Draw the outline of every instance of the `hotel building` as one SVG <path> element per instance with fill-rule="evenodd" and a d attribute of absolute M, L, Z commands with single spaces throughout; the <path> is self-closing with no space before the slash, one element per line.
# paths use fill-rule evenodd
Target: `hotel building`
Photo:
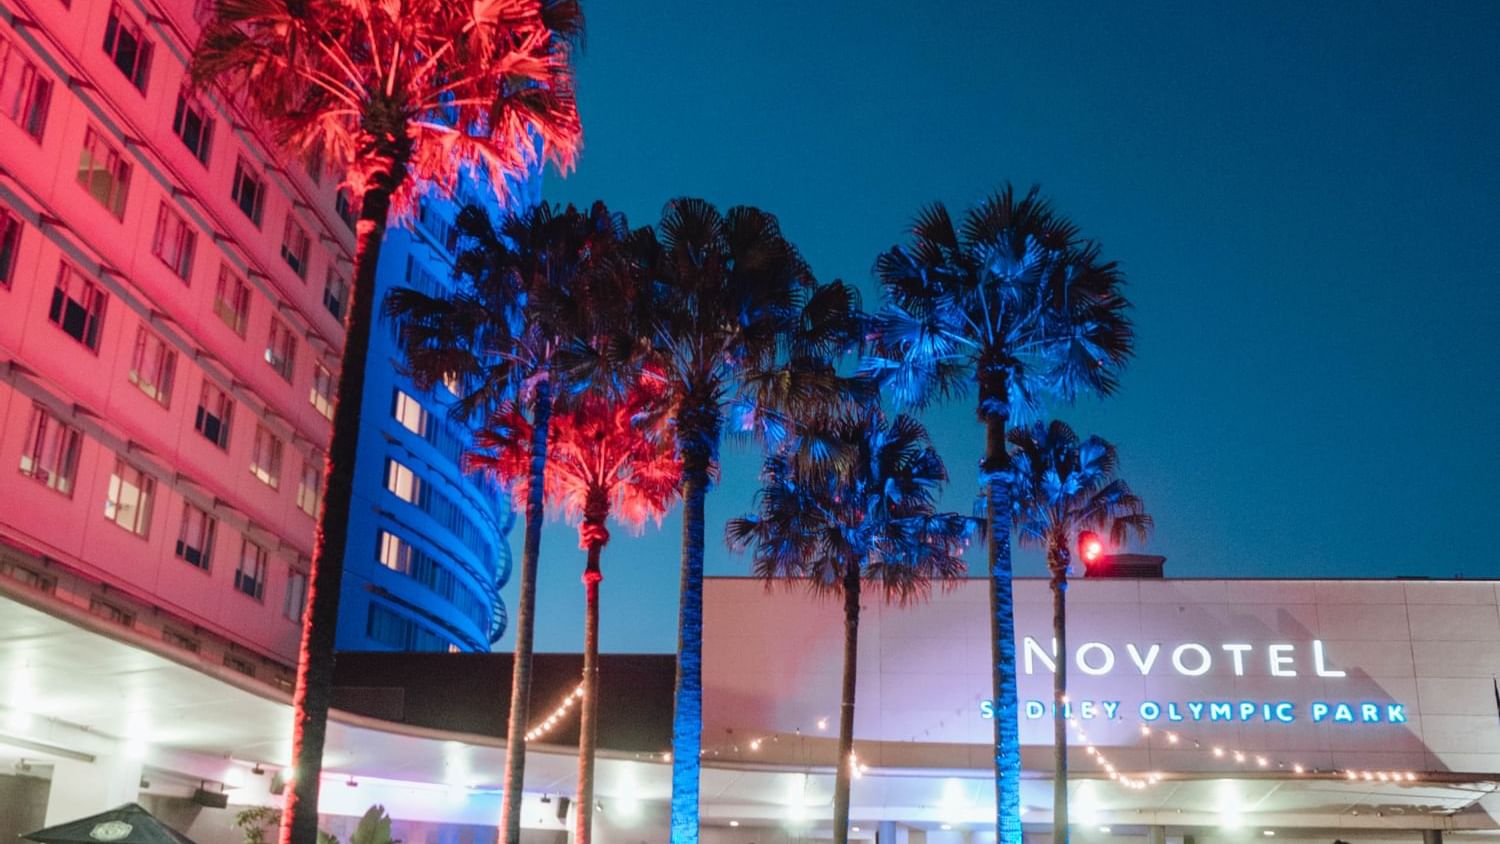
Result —
<path fill-rule="evenodd" d="M 353 208 L 321 161 L 280 157 L 246 116 L 209 94 L 191 92 L 185 83 L 186 57 L 209 4 L 204 0 L 3 0 L 0 4 L 0 593 L 18 595 L 51 616 L 86 621 L 223 683 L 281 700 L 290 689 L 307 581 L 354 245 Z M 355 503 L 340 647 L 348 649 L 487 650 L 496 626 L 497 593 L 508 571 L 500 500 L 488 486 L 462 478 L 455 460 L 463 439 L 444 417 L 444 399 L 416 392 L 397 373 L 388 330 L 371 350 L 359 486 L 380 493 Z M 0 695 L 14 725 L 67 716 L 66 697 L 40 696 L 31 679 L 63 656 L 11 629 Z M 380 288 L 449 275 L 441 231 L 452 209 L 426 207 L 413 232 L 393 232 L 378 274 Z M 172 720 L 147 682 L 138 701 L 121 689 L 108 704 L 134 715 L 121 747 L 135 747 Z M 138 777 L 120 776 L 131 796 Z"/>

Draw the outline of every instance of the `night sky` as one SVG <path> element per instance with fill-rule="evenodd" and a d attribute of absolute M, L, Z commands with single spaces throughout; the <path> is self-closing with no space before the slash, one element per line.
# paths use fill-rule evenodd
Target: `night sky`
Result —
<path fill-rule="evenodd" d="M 698 194 L 724 207 L 748 202 L 774 212 L 821 279 L 846 278 L 864 287 L 867 307 L 880 304 L 869 273 L 875 254 L 901 240 L 918 207 L 936 199 L 960 210 L 1007 180 L 1042 190 L 1127 270 L 1139 348 L 1116 398 L 1054 413 L 1119 444 L 1124 472 L 1157 519 L 1149 550 L 1167 555 L 1170 576 L 1293 577 L 1500 576 L 1495 537 L 1500 469 L 1496 280 L 1500 249 L 1500 3 L 1097 3 L 1093 4 L 830 2 L 587 3 L 590 35 L 578 72 L 586 148 L 577 171 L 562 179 L 549 172 L 543 193 L 551 201 L 585 203 L 601 197 L 637 225 L 655 222 L 669 197 Z M 674 650 L 680 523 L 675 517 L 638 539 L 619 531 L 604 555 L 602 647 L 610 652 Z M 577 651 L 582 645 L 582 555 L 573 530 L 555 522 L 544 532 L 537 649 Z M 749 509 L 759 460 L 753 446 L 726 447 L 722 485 L 708 496 L 708 573 L 745 574 L 749 562 L 723 549 L 723 521 Z M 953 476 L 948 506 L 969 510 L 982 441 L 971 398 L 925 414 Z M 1016 558 L 1019 574 L 1041 574 L 1041 557 L 1028 550 Z M 518 561 L 522 526 L 511 537 Z M 516 579 L 503 592 L 514 607 Z"/>

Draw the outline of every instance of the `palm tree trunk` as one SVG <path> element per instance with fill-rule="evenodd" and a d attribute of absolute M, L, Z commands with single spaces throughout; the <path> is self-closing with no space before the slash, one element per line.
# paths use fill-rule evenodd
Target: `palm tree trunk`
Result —
<path fill-rule="evenodd" d="M 1054 784 L 1053 807 L 1053 844 L 1069 844 L 1067 730 L 1067 675 L 1068 651 L 1066 639 L 1067 548 L 1053 548 L 1048 550 L 1053 596 L 1053 632 L 1056 643 L 1054 683 Z"/>
<path fill-rule="evenodd" d="M 584 690 L 581 703 L 577 795 L 574 844 L 590 844 L 594 798 L 594 770 L 597 730 L 599 591 L 602 574 L 599 564 L 603 543 L 595 541 L 589 544 L 587 565 L 582 580 L 586 589 L 586 612 L 582 683 Z"/>
<path fill-rule="evenodd" d="M 1007 414 L 1003 411 L 992 411 L 986 415 L 986 449 L 984 469 L 987 486 L 988 560 L 990 571 L 990 594 L 997 822 L 997 844 L 1021 844 L 1020 797 L 1021 764 L 1014 624 L 1014 607 L 1010 537 L 1012 513 L 1009 490 L 997 474 L 1007 466 L 1006 440 Z M 996 393 L 991 405 L 1003 405 L 1006 393 L 1002 390 Z"/>
<path fill-rule="evenodd" d="M 404 165 L 391 166 L 364 195 L 357 227 L 354 276 L 346 324 L 345 344 L 335 393 L 332 433 L 323 473 L 324 496 L 317 523 L 293 698 L 294 720 L 291 779 L 286 795 L 279 833 L 280 844 L 316 844 L 319 793 L 328 714 L 331 703 L 337 621 L 370 336 L 372 330 L 376 271 L 392 194 L 404 174 Z"/>
<path fill-rule="evenodd" d="M 697 844 L 699 836 L 699 792 L 701 759 L 702 701 L 701 664 L 703 609 L 704 505 L 708 481 L 709 453 L 697 443 L 691 443 L 683 452 L 683 517 L 677 674 L 675 683 L 672 758 L 671 844 Z"/>
<path fill-rule="evenodd" d="M 529 715 L 536 579 L 543 514 L 544 475 L 547 455 L 547 436 L 551 413 L 550 380 L 544 379 L 537 384 L 533 407 L 533 428 L 529 484 L 516 621 L 516 636 L 507 740 L 507 764 L 503 788 L 501 827 L 505 844 L 520 844 L 520 810 L 523 792 L 526 745 L 526 727 Z"/>
<path fill-rule="evenodd" d="M 844 844 L 848 842 L 854 723 L 856 690 L 858 635 L 860 607 L 860 566 L 851 564 L 845 573 L 843 586 L 845 621 L 844 656 L 838 749 L 834 798 L 833 836 L 835 844 Z"/>

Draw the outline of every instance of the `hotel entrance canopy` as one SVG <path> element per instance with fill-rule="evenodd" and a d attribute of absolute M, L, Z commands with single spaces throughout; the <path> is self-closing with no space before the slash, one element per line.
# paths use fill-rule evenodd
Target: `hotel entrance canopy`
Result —
<path fill-rule="evenodd" d="M 1484 836 L 1495 831 L 1500 810 L 1500 731 L 1492 675 L 1500 666 L 1500 605 L 1494 583 L 1168 581 L 1077 583 L 1072 590 L 1074 658 L 1098 673 L 1071 671 L 1079 728 L 1088 738 L 1072 746 L 1072 806 L 1077 823 L 1116 829 L 1262 829 L 1290 837 L 1409 840 L 1421 828 Z M 13 592 L 0 600 L 0 675 L 7 679 L 0 732 L 0 765 L 84 769 L 115 757 L 138 758 L 150 793 L 187 794 L 199 786 L 229 790 L 231 805 L 270 803 L 272 776 L 288 759 L 290 715 L 286 693 L 87 614 Z M 717 827 L 777 825 L 817 836 L 831 801 L 842 627 L 839 607 L 792 592 L 764 593 L 759 582 L 717 578 L 706 588 L 704 824 Z M 853 816 L 867 838 L 879 822 L 895 822 L 939 836 L 949 827 L 983 838 L 994 809 L 988 738 L 984 583 L 976 583 L 912 609 L 866 605 L 855 751 L 866 768 L 853 787 Z M 400 688 L 401 707 L 374 714 L 335 711 L 326 765 L 324 811 L 355 816 L 380 801 L 399 819 L 493 826 L 505 756 L 502 736 L 442 727 L 421 714 L 420 696 L 445 694 L 430 680 Z M 1047 700 L 1046 583 L 1018 582 L 1018 636 L 1037 643 L 1021 650 L 1026 824 L 1050 823 L 1050 714 L 1029 717 L 1023 702 Z M 641 745 L 601 752 L 598 795 L 606 829 L 663 826 L 671 772 L 665 750 Z M 539 801 L 571 795 L 577 759 L 564 740 L 533 746 L 527 762 L 527 826 L 563 829 Z M 659 735 L 671 712 L 657 706 L 631 714 L 641 736 Z M 507 679 L 508 657 L 494 654 L 478 672 Z M 646 659 L 637 671 L 670 671 L 671 659 Z M 533 708 L 545 714 L 553 701 L 538 698 Z"/>

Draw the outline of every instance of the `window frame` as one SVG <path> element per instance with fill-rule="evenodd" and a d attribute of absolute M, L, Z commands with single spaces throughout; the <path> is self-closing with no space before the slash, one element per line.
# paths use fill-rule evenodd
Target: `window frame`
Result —
<path fill-rule="evenodd" d="M 20 459 L 19 472 L 71 500 L 76 486 L 78 465 L 81 457 L 83 438 L 82 429 L 63 421 L 46 406 L 38 402 L 33 402 L 33 409 L 28 425 Z"/>
<path fill-rule="evenodd" d="M 236 161 L 231 190 L 231 200 L 258 229 L 262 226 L 265 198 L 267 191 L 267 183 L 262 172 L 247 161 L 243 155 L 238 155 Z M 250 208 L 246 208 L 245 195 L 247 186 L 254 192 L 250 198 Z"/>
<path fill-rule="evenodd" d="M 281 438 L 263 424 L 258 422 L 252 444 L 252 450 L 249 468 L 251 475 L 273 490 L 279 490 L 279 485 L 285 446 Z"/>
<path fill-rule="evenodd" d="M 200 99 L 190 95 L 185 88 L 179 92 L 172 122 L 172 131 L 195 158 L 206 167 L 210 160 L 213 136 L 216 122 L 209 107 Z M 189 139 L 189 131 L 195 119 L 198 124 L 193 141 Z"/>
<path fill-rule="evenodd" d="M 218 386 L 205 374 L 202 381 L 199 400 L 195 413 L 194 430 L 221 450 L 227 452 L 235 403 L 232 395 Z M 209 401 L 217 396 L 218 413 L 209 412 L 208 405 Z M 211 435 L 208 430 L 210 420 L 216 425 L 217 436 Z"/>
<path fill-rule="evenodd" d="M 269 551 L 247 536 L 242 536 L 242 545 L 236 568 L 233 584 L 235 591 L 264 604 L 265 581 L 269 571 Z M 251 553 L 251 558 L 255 571 L 252 575 L 247 576 L 245 568 L 247 553 Z M 247 583 L 251 589 L 245 588 Z"/>
<path fill-rule="evenodd" d="M 197 506 L 185 498 L 173 555 L 188 564 L 204 572 L 211 571 L 215 537 L 217 528 L 217 518 L 204 509 Z M 189 534 L 194 532 L 198 534 L 197 539 L 201 547 L 192 546 Z M 191 531 L 196 515 L 198 524 L 196 531 Z M 198 560 L 191 559 L 189 554 L 197 554 Z"/>
<path fill-rule="evenodd" d="M 147 37 L 145 27 L 139 23 L 117 2 L 111 4 L 102 50 L 110 57 L 111 63 L 144 95 L 149 82 L 149 73 L 155 44 Z M 121 36 L 128 36 L 134 39 L 134 52 L 128 68 L 120 61 L 125 42 Z"/>
<path fill-rule="evenodd" d="M 139 326 L 132 350 L 131 362 L 127 379 L 151 399 L 164 408 L 170 408 L 178 354 L 167 341 L 149 329 L 144 320 Z"/>
<path fill-rule="evenodd" d="M 173 208 L 165 197 L 161 202 L 152 239 L 151 252 L 186 284 L 190 284 L 192 264 L 196 246 L 197 233 L 194 226 Z"/>
<path fill-rule="evenodd" d="M 302 281 L 306 283 L 311 254 L 311 239 L 307 229 L 296 220 L 295 212 L 289 211 L 286 217 L 280 253 L 284 261 Z"/>
<path fill-rule="evenodd" d="M 251 290 L 247 282 L 232 270 L 227 263 L 221 262 L 219 275 L 216 281 L 213 308 L 215 313 L 223 323 L 243 339 L 246 335 L 250 318 Z M 232 301 L 225 296 L 232 296 Z"/>
<path fill-rule="evenodd" d="M 263 356 L 267 364 L 288 383 L 292 383 L 294 379 L 295 363 L 297 348 L 297 338 L 289 323 L 277 317 L 272 316 L 266 347 Z"/>
<path fill-rule="evenodd" d="M 48 321 L 97 356 L 99 352 L 103 324 L 107 311 L 109 295 L 102 285 L 84 274 L 64 258 L 60 263 L 48 311 Z M 76 316 L 70 306 L 82 312 L 82 322 L 78 327 L 79 333 L 75 334 L 68 324 Z M 81 299 L 75 299 L 72 294 L 75 280 L 83 295 Z"/>
<path fill-rule="evenodd" d="M 143 539 L 149 539 L 157 479 L 147 472 L 117 453 L 115 465 L 109 480 L 104 510 L 105 518 L 119 527 Z M 133 517 L 129 517 L 129 524 L 121 520 L 131 513 L 131 507 L 122 500 L 127 485 L 133 479 L 136 498 L 133 508 Z"/>
<path fill-rule="evenodd" d="M 81 187 L 101 205 L 118 219 L 122 221 L 128 199 L 130 179 L 133 169 L 122 150 L 116 147 L 105 134 L 90 124 L 86 129 L 80 155 L 76 182 Z"/>
<path fill-rule="evenodd" d="M 24 228 L 22 218 L 7 207 L 0 207 L 0 288 L 10 288 L 20 252 L 21 238 Z"/>
<path fill-rule="evenodd" d="M 38 144 L 42 142 L 51 99 L 53 82 L 40 65 L 23 52 L 13 40 L 0 34 L 0 111 Z"/>

